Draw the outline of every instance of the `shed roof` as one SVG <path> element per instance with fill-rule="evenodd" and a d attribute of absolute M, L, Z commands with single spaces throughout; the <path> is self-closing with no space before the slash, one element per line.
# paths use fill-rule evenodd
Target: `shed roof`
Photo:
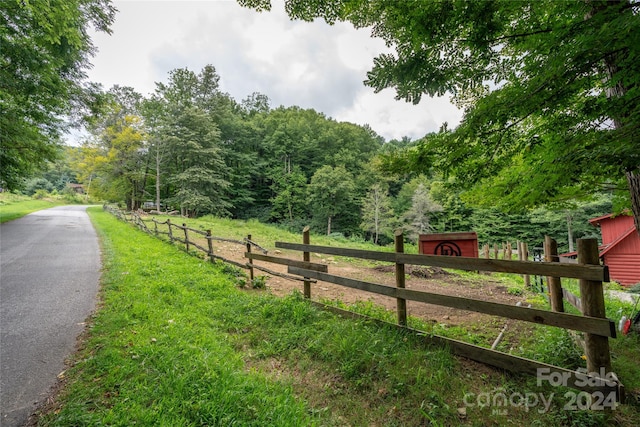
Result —
<path fill-rule="evenodd" d="M 604 255 L 625 239 L 635 231 L 635 226 L 632 226 L 627 230 L 620 235 L 620 236 L 610 243 L 599 248 L 600 250 L 600 254 L 601 258 Z"/>

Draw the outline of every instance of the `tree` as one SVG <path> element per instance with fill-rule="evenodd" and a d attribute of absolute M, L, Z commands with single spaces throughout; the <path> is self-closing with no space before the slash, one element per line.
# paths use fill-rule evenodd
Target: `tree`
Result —
<path fill-rule="evenodd" d="M 102 129 L 92 140 L 86 141 L 74 161 L 75 166 L 83 182 L 92 182 L 92 194 L 110 201 L 125 201 L 128 209 L 137 209 L 140 205 L 144 188 L 145 168 L 145 135 L 141 129 L 139 116 L 126 115 L 119 120 Z"/>
<path fill-rule="evenodd" d="M 112 179 L 110 191 L 117 187 L 121 192 L 117 195 L 113 194 L 110 198 L 114 200 L 118 195 L 119 200 L 126 199 L 128 209 L 138 209 L 141 205 L 144 188 L 146 148 L 144 147 L 145 136 L 139 125 L 140 121 L 139 117 L 126 115 L 121 122 L 108 127 L 105 136 L 109 141 L 108 146 L 107 159 L 105 166 Z"/>
<path fill-rule="evenodd" d="M 311 179 L 309 186 L 309 198 L 313 209 L 313 213 L 315 217 L 324 219 L 327 225 L 327 235 L 330 235 L 332 230 L 332 222 L 336 216 L 344 213 L 353 208 L 353 193 L 354 191 L 353 178 L 349 172 L 342 166 L 334 167 L 326 165 L 317 170 Z"/>
<path fill-rule="evenodd" d="M 183 215 L 194 216 L 201 214 L 211 213 L 220 216 L 228 216 L 230 205 L 225 195 L 229 184 L 224 178 L 227 169 L 220 153 L 220 133 L 215 123 L 208 119 L 207 115 L 194 106 L 178 112 L 171 122 L 167 123 L 167 128 L 164 138 L 167 143 L 172 163 L 172 173 L 168 180 L 173 187 L 172 196 L 166 202 L 178 204 Z"/>
<path fill-rule="evenodd" d="M 425 175 L 420 175 L 412 179 L 403 183 L 393 201 L 393 207 L 395 212 L 398 217 L 402 216 L 406 212 L 411 208 L 416 190 L 421 184 L 424 187 L 431 187 L 431 182 Z"/>
<path fill-rule="evenodd" d="M 156 200 L 159 200 L 160 180 L 167 183 L 167 203 L 177 205 L 185 215 L 196 215 L 210 213 L 222 216 L 227 216 L 232 205 L 229 197 L 229 169 L 224 161 L 222 135 L 219 124 L 228 112 L 228 97 L 219 91 L 219 77 L 212 65 L 207 65 L 198 74 L 185 68 L 170 71 L 167 83 L 156 83 L 156 90 L 152 99 L 144 103 L 145 118 L 151 131 L 150 135 L 156 167 Z"/>
<path fill-rule="evenodd" d="M 396 88 L 397 97 L 417 103 L 423 95 L 435 96 L 450 93 L 466 113 L 461 125 L 436 144 L 422 143 L 411 153 L 425 157 L 436 156 L 437 166 L 456 176 L 461 185 L 484 184 L 482 189 L 493 188 L 492 194 L 507 197 L 514 193 L 525 196 L 520 205 L 525 207 L 566 198 L 566 191 L 595 194 L 603 185 L 626 184 L 628 199 L 640 234 L 640 58 L 640 3 L 628 0 L 559 2 L 555 0 L 515 2 L 509 0 L 408 2 L 391 0 L 339 0 L 329 3 L 310 0 L 288 0 L 285 6 L 290 17 L 311 20 L 319 16 L 331 23 L 341 20 L 352 22 L 356 27 L 373 27 L 372 34 L 384 39 L 396 52 L 378 55 L 365 82 L 377 91 L 390 87 Z M 271 2 L 263 0 L 240 0 L 241 4 L 267 10 Z M 523 172 L 535 179 L 522 179 Z"/>
<path fill-rule="evenodd" d="M 295 218 L 299 218 L 307 214 L 307 181 L 305 176 L 297 167 L 291 173 L 284 173 L 278 169 L 274 172 L 272 188 L 275 194 L 271 201 L 272 203 L 272 211 L 271 216 L 277 220 L 286 219 L 291 223 Z"/>
<path fill-rule="evenodd" d="M 590 224 L 588 220 L 605 215 L 611 212 L 612 206 L 611 195 L 600 194 L 595 196 L 592 200 L 578 203 L 574 202 L 566 203 L 550 207 L 553 209 L 535 209 L 530 214 L 530 221 L 540 229 L 544 230 L 544 234 L 552 236 L 558 243 L 559 251 L 569 252 L 573 252 L 576 239 L 583 238 L 601 238 L 599 229 Z M 540 235 L 540 240 L 544 237 Z"/>
<path fill-rule="evenodd" d="M 395 218 L 391 204 L 391 200 L 388 194 L 388 190 L 379 183 L 372 185 L 363 200 L 362 207 L 362 221 L 360 227 L 365 231 L 373 234 L 374 243 L 378 244 L 380 235 L 389 235 L 393 228 L 395 222 Z"/>
<path fill-rule="evenodd" d="M 89 65 L 89 58 L 95 50 L 88 35 L 89 26 L 109 34 L 116 10 L 108 0 L 67 0 L 33 1 L 5 0 L 0 7 L 0 44 L 2 52 L 0 59 L 0 165 L 0 186 L 10 189 L 18 188 L 24 178 L 44 164 L 48 160 L 54 160 L 59 153 L 61 135 L 65 127 L 65 117 L 91 105 L 94 86 L 83 83 L 84 71 Z"/>
<path fill-rule="evenodd" d="M 93 194 L 110 201 L 126 201 L 127 208 L 136 209 L 140 206 L 144 196 L 147 179 L 147 166 L 148 156 L 147 137 L 144 125 L 139 114 L 139 105 L 143 97 L 129 87 L 116 86 L 101 95 L 102 103 L 99 109 L 86 121 L 86 128 L 91 136 L 84 144 L 78 154 L 73 156 L 80 180 L 90 186 Z"/>
<path fill-rule="evenodd" d="M 161 101 L 156 96 L 149 99 L 144 99 L 141 103 L 141 114 L 144 118 L 145 126 L 148 132 L 148 138 L 149 154 L 153 157 L 155 165 L 155 209 L 161 212 L 162 210 L 161 196 L 162 178 L 162 166 L 164 162 L 166 153 L 166 145 L 164 142 L 162 132 L 163 106 Z"/>
<path fill-rule="evenodd" d="M 402 217 L 407 224 L 410 232 L 408 237 L 413 241 L 417 241 L 420 234 L 426 233 L 433 230 L 430 219 L 431 213 L 442 211 L 442 206 L 433 201 L 425 185 L 420 183 L 413 194 L 411 207 Z"/>

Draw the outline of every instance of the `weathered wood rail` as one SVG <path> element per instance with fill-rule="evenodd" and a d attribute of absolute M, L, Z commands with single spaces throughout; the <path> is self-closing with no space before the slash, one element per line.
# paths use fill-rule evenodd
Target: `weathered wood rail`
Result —
<path fill-rule="evenodd" d="M 260 251 L 266 259 L 268 251 L 251 239 L 250 235 L 242 240 L 213 236 L 210 230 L 200 230 L 188 227 L 185 223 L 181 224 L 176 224 L 169 219 L 162 221 L 153 218 L 146 220 L 137 212 L 127 213 L 112 206 L 106 205 L 102 207 L 121 220 L 132 224 L 142 231 L 160 238 L 166 237 L 170 243 L 174 244 L 178 243 L 184 245 L 185 251 L 189 253 L 193 250 L 199 251 L 212 262 L 218 260 L 249 271 L 249 277 L 252 282 L 254 278 L 254 270 L 259 270 L 274 276 L 296 281 L 305 281 L 300 277 L 274 271 L 266 267 L 253 264 L 251 259 L 247 262 L 243 263 L 215 254 L 213 241 L 241 245 L 250 253 L 254 255 L 261 255 L 252 252 L 254 249 Z M 316 264 L 308 263 L 304 264 L 294 260 L 289 260 L 295 265 L 307 268 L 313 268 Z"/>
<path fill-rule="evenodd" d="M 624 401 L 624 387 L 611 371 L 611 363 L 608 339 L 616 337 L 615 323 L 605 317 L 602 282 L 609 280 L 608 271 L 593 254 L 597 254 L 597 243 L 594 239 L 579 242 L 579 264 L 560 264 L 552 250 L 545 250 L 545 262 L 538 262 L 404 254 L 402 232 L 396 232 L 395 252 L 384 252 L 327 246 L 311 245 L 308 226 L 303 232 L 303 243 L 275 242 L 275 247 L 304 253 L 301 261 L 268 255 L 268 251 L 252 241 L 250 235 L 242 241 L 212 236 L 210 230 L 203 231 L 172 223 L 169 219 L 165 221 L 146 221 L 136 212 L 128 215 L 117 209 L 104 207 L 123 221 L 131 222 L 141 230 L 159 237 L 166 235 L 171 243 L 177 242 L 184 245 L 187 252 L 194 248 L 204 253 L 211 261 L 220 260 L 250 270 L 252 278 L 254 269 L 304 283 L 304 297 L 311 299 L 311 284 L 320 281 L 396 298 L 398 321 L 396 325 L 313 301 L 317 306 L 344 316 L 363 318 L 376 322 L 394 326 L 420 335 L 429 343 L 448 347 L 454 354 L 510 371 L 539 376 L 541 369 L 548 373 L 566 378 L 566 386 L 589 392 L 614 393 L 618 402 Z M 584 334 L 588 374 L 573 371 L 491 349 L 417 330 L 407 327 L 407 300 L 471 311 L 580 332 Z M 511 273 L 515 274 L 547 276 L 552 310 L 533 309 L 494 302 L 405 289 L 404 284 L 406 264 L 410 265 L 433 266 L 461 270 Z M 378 284 L 329 274 L 327 265 L 310 262 L 310 252 L 395 263 L 396 287 Z M 579 279 L 581 286 L 581 315 L 564 313 L 562 301 L 565 294 L 569 300 L 577 298 L 561 287 L 561 277 Z M 246 246 L 244 257 L 249 261 L 244 264 L 215 254 L 213 244 L 214 240 Z M 288 274 L 283 274 L 254 264 L 253 260 L 288 266 Z M 201 240 L 195 240 L 192 235 L 199 235 Z M 153 230 L 146 224 L 153 223 Z M 261 253 L 252 252 L 257 248 Z M 166 226 L 166 231 L 158 226 Z"/>
<path fill-rule="evenodd" d="M 611 381 L 611 363 L 608 339 L 616 337 L 615 323 L 605 317 L 602 281 L 609 281 L 608 267 L 599 265 L 599 258 L 583 254 L 593 253 L 598 243 L 594 240 L 584 240 L 579 244 L 584 257 L 579 264 L 561 264 L 557 262 L 538 262 L 406 254 L 402 245 L 403 237 L 400 230 L 396 235 L 396 252 L 384 252 L 314 245 L 309 244 L 308 237 L 303 237 L 303 243 L 275 242 L 276 248 L 299 251 L 304 254 L 315 253 L 364 259 L 393 263 L 396 267 L 396 287 L 332 275 L 327 272 L 289 264 L 288 272 L 295 275 L 396 298 L 397 302 L 397 327 L 408 329 L 406 305 L 407 300 L 471 311 L 580 332 L 584 333 L 589 381 L 585 381 L 585 374 L 452 339 L 418 331 L 428 341 L 449 347 L 453 353 L 490 365 L 516 372 L 537 375 L 542 368 L 567 378 L 567 386 L 590 392 L 614 393 L 618 401 L 624 400 L 624 388 L 619 380 Z M 404 288 L 404 265 L 433 266 L 460 270 L 498 272 L 558 278 L 553 293 L 559 292 L 561 300 L 563 293 L 559 277 L 580 279 L 583 311 L 581 315 L 568 314 L 554 308 L 553 311 L 515 306 L 495 302 L 445 295 Z M 328 310 L 346 312 L 320 303 L 314 302 Z M 311 299 L 311 288 L 305 288 L 304 296 Z M 585 301 L 589 301 L 590 308 L 585 307 Z M 247 258 L 256 256 L 246 253 Z M 351 316 L 361 316 L 351 312 Z M 604 371 L 606 378 L 601 378 Z"/>

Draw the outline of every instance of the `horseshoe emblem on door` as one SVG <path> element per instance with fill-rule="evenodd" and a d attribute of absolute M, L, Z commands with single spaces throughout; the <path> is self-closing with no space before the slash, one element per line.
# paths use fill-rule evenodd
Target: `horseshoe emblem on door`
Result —
<path fill-rule="evenodd" d="M 435 255 L 456 256 L 461 256 L 462 252 L 459 246 L 455 243 L 451 241 L 445 241 L 440 243 L 435 247 L 434 252 Z"/>

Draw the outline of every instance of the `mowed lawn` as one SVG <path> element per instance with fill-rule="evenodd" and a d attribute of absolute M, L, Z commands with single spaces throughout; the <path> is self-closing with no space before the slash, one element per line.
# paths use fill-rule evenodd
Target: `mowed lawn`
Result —
<path fill-rule="evenodd" d="M 62 205 L 69 203 L 65 201 L 53 199 L 34 199 L 24 196 L 17 195 L 10 193 L 0 193 L 0 223 L 2 223 L 16 219 L 33 212 L 40 210 Z"/>
<path fill-rule="evenodd" d="M 427 347 L 419 337 L 373 323 L 344 318 L 315 309 L 296 293 L 280 299 L 264 291 L 238 289 L 228 267 L 211 264 L 136 230 L 96 207 L 89 210 L 102 242 L 104 266 L 100 307 L 88 323 L 82 345 L 64 375 L 60 393 L 44 408 L 37 423 L 47 426 L 143 425 L 150 426 L 308 426 L 529 425 L 608 425 L 612 420 L 627 425 L 628 412 L 618 412 L 608 419 L 602 412 L 566 411 L 561 392 L 536 387 L 535 380 L 499 372 L 488 367 L 451 356 L 447 349 Z M 556 393 L 549 411 L 514 405 L 497 411 L 467 397 L 496 391 L 527 393 Z"/>

